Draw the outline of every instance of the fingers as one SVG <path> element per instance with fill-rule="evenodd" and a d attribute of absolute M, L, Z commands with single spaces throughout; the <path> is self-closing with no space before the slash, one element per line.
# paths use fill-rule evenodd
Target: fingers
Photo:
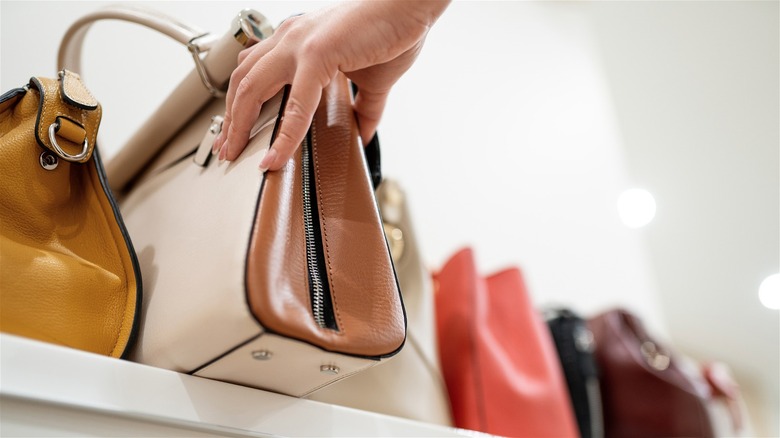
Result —
<path fill-rule="evenodd" d="M 260 170 L 278 170 L 288 161 L 303 140 L 310 127 L 314 113 L 320 101 L 323 85 L 316 79 L 316 75 L 308 73 L 304 69 L 297 72 L 284 110 L 278 135 L 274 141 L 270 150 L 260 163 Z"/>
<path fill-rule="evenodd" d="M 244 61 L 252 52 L 254 48 L 254 46 L 247 48 L 240 51 L 238 57 L 238 65 L 241 65 Z"/>
<path fill-rule="evenodd" d="M 235 160 L 246 147 L 252 127 L 256 121 L 263 103 L 273 97 L 285 85 L 287 74 L 281 62 L 277 61 L 273 51 L 258 61 L 248 73 L 238 83 L 230 110 L 230 120 L 228 124 L 223 123 L 224 143 L 220 146 L 219 159 L 231 161 Z"/>
<path fill-rule="evenodd" d="M 232 110 L 235 97 L 238 87 L 241 82 L 253 68 L 257 62 L 275 47 L 276 43 L 276 39 L 272 36 L 270 39 L 262 41 L 248 48 L 241 51 L 238 56 L 238 65 L 231 75 L 228 90 L 226 96 L 226 101 L 225 114 L 222 128 L 222 132 L 215 141 L 212 147 L 212 153 L 219 152 L 226 141 L 227 134 L 233 118 Z"/>
<path fill-rule="evenodd" d="M 368 143 L 373 137 L 375 133 L 387 100 L 388 92 L 372 92 L 361 88 L 358 92 L 355 100 L 354 109 L 357 116 L 360 133 L 364 145 Z"/>
<path fill-rule="evenodd" d="M 230 79 L 228 89 L 226 96 L 226 102 L 224 119 L 221 132 L 216 139 L 212 147 L 212 153 L 216 153 L 221 150 L 225 142 L 229 128 L 232 122 L 232 111 L 233 103 L 238 86 L 243 78 L 247 75 L 254 65 L 253 60 L 260 57 L 251 55 L 262 50 L 262 45 L 258 44 L 247 49 L 242 50 L 239 54 L 238 60 L 239 64 L 233 72 Z M 244 62 L 249 58 L 249 62 Z"/>

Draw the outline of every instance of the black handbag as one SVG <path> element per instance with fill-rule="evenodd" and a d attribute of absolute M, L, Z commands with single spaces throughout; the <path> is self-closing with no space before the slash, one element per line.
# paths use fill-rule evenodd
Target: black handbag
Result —
<path fill-rule="evenodd" d="M 582 318 L 570 310 L 561 308 L 545 310 L 545 317 L 556 347 L 564 373 L 580 433 L 583 438 L 600 438 L 604 436 L 602 407 L 599 385 L 598 372 L 594 355 L 594 346 L 593 335 Z"/>

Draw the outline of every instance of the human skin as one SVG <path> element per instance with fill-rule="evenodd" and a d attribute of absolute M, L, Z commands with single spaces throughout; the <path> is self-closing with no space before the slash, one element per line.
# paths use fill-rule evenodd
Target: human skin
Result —
<path fill-rule="evenodd" d="M 449 0 L 414 1 L 410 0 L 365 0 L 340 3 L 320 10 L 287 19 L 272 36 L 240 52 L 238 65 L 231 76 L 226 101 L 226 110 L 222 131 L 212 147 L 221 160 L 234 161 L 246 147 L 251 129 L 263 103 L 275 95 L 286 85 L 291 85 L 279 132 L 270 149 L 259 164 L 260 170 L 278 170 L 285 164 L 301 143 L 309 128 L 323 90 L 339 71 L 343 73 L 359 88 L 354 104 L 361 137 L 366 144 L 374 135 L 392 86 L 411 66 L 420 52 L 427 33 L 449 4 Z"/>

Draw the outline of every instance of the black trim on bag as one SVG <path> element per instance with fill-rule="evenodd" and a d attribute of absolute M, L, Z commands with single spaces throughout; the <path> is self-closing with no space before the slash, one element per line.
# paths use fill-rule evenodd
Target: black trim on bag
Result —
<path fill-rule="evenodd" d="M 150 172 L 148 175 L 142 171 L 138 173 L 125 184 L 124 189 L 127 193 L 131 192 L 136 184 L 140 181 L 155 177 L 171 169 L 196 154 L 198 147 L 196 146 L 195 148 L 178 158 L 153 172 Z M 152 163 L 160 155 L 158 154 L 146 163 Z"/>
<path fill-rule="evenodd" d="M 27 92 L 27 88 L 19 87 L 20 88 L 15 88 L 8 91 L 0 95 L 0 104 L 2 104 L 9 100 L 23 96 Z"/>
<path fill-rule="evenodd" d="M 92 155 L 99 181 L 111 207 L 118 227 L 122 235 L 131 260 L 135 276 L 136 284 L 136 295 L 133 322 L 126 346 L 120 357 L 122 359 L 127 359 L 133 347 L 137 340 L 140 328 L 141 312 L 143 300 L 143 281 L 140 267 L 135 250 L 122 218 L 121 213 L 108 183 L 99 153 L 97 145 L 93 149 Z"/>
<path fill-rule="evenodd" d="M 76 108 L 90 111 L 98 109 L 98 104 L 95 100 L 95 104 L 92 105 L 86 104 L 75 99 L 66 91 L 65 81 L 68 76 L 65 70 L 61 70 L 58 74 L 60 85 L 59 89 L 62 100 L 66 103 Z M 94 101 L 94 99 L 88 91 L 87 92 Z M 74 74 L 73 72 L 67 72 L 69 73 Z M 74 78 L 73 80 L 80 81 Z"/>
<path fill-rule="evenodd" d="M 161 173 L 170 169 L 174 167 L 180 163 L 193 156 L 196 154 L 199 147 L 199 145 L 188 152 L 182 156 L 176 159 L 170 163 L 159 169 L 153 174 L 155 175 Z M 209 159 L 207 161 L 205 166 L 198 166 L 201 167 L 207 167 Z M 209 157 L 212 155 L 210 153 Z"/>
<path fill-rule="evenodd" d="M 217 362 L 228 356 L 239 349 L 252 342 L 260 338 L 266 334 L 264 327 L 260 327 L 261 331 L 259 334 L 253 336 L 247 340 L 243 341 L 216 357 L 210 360 L 204 364 L 197 367 L 191 371 L 187 372 L 187 374 L 193 375 L 208 367 Z"/>
<path fill-rule="evenodd" d="M 41 139 L 39 136 L 40 125 L 44 102 L 45 98 L 45 94 L 43 86 L 37 78 L 33 77 L 30 80 L 30 89 L 35 88 L 39 96 L 38 110 L 35 121 L 35 125 L 34 134 L 36 141 L 44 150 L 49 151 L 51 150 Z"/>

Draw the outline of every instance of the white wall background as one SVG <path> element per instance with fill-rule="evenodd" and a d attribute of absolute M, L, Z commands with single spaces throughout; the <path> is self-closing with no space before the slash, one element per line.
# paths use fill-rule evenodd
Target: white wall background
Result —
<path fill-rule="evenodd" d="M 778 436 L 779 313 L 762 308 L 755 297 L 760 280 L 778 270 L 778 206 L 780 187 L 778 176 L 778 2 L 703 2 L 651 2 L 455 2 L 432 31 L 419 61 L 396 86 L 380 128 L 385 173 L 406 186 L 426 260 L 435 269 L 464 244 L 474 246 L 485 273 L 511 264 L 523 267 L 536 304 L 566 304 L 588 315 L 618 304 L 641 314 L 652 330 L 695 358 L 730 362 L 751 404 L 756 433 Z M 112 22 L 96 24 L 86 42 L 84 77 L 104 106 L 103 153 L 109 157 L 192 66 L 188 51 L 133 25 Z M 24 84 L 32 74 L 54 75 L 58 39 L 74 19 L 105 4 L 101 2 L 8 2 L 0 2 L 0 84 L 3 90 Z M 319 7 L 325 3 L 279 2 L 150 2 L 146 4 L 220 34 L 240 7 L 254 6 L 276 23 L 290 14 Z M 614 203 L 621 190 L 639 185 L 653 192 L 659 204 L 658 218 L 645 229 L 631 231 L 620 224 Z"/>

